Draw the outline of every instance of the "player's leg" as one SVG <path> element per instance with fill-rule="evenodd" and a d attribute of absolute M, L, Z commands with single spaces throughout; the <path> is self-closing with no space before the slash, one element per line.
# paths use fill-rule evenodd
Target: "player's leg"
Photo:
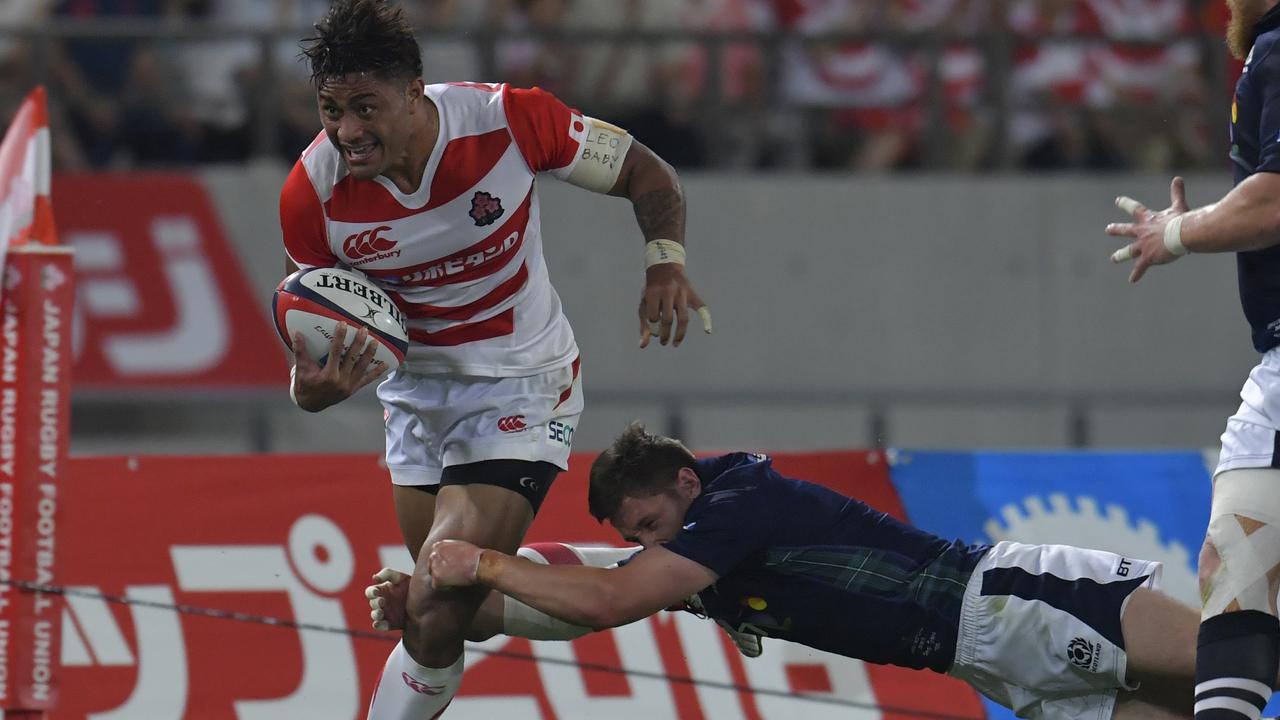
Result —
<path fill-rule="evenodd" d="M 1152 691 L 1144 687 L 1136 691 L 1123 693 L 1116 701 L 1115 707 L 1112 715 L 1112 720 L 1184 720 L 1192 717 L 1191 710 L 1176 711 L 1170 709 L 1149 697 L 1152 693 L 1162 695 L 1167 694 L 1169 690 Z M 1184 704 L 1190 705 L 1189 701 Z"/>
<path fill-rule="evenodd" d="M 1156 595 L 1137 592 L 1157 584 L 1161 570 L 1160 563 L 1068 546 L 999 542 L 988 551 L 973 570 L 963 598 L 955 659 L 949 673 L 971 684 L 988 697 L 1030 717 L 1058 718 L 1081 717 L 1111 717 L 1120 690 L 1136 689 L 1137 678 L 1131 678 L 1127 647 L 1126 609 L 1167 609 Z M 1184 697 L 1184 717 L 1190 713 L 1189 684 Z"/>
<path fill-rule="evenodd" d="M 1196 641 L 1199 623 L 1197 611 L 1160 592 L 1146 588 L 1137 588 L 1128 598 L 1121 619 L 1125 653 L 1127 657 L 1126 680 L 1130 685 L 1138 685 L 1135 691 L 1122 691 L 1117 699 L 1116 718 L 1137 718 L 1192 717 Z"/>
<path fill-rule="evenodd" d="M 583 406 L 576 363 L 540 375 L 522 378 L 476 378 L 418 377 L 393 388 L 388 380 L 378 391 L 388 412 L 388 463 L 398 484 L 432 484 L 429 476 L 419 483 L 401 482 L 410 466 L 393 467 L 392 456 L 410 456 L 415 446 L 431 447 L 432 451 L 420 464 L 442 467 L 431 526 L 420 548 L 413 577 L 409 580 L 406 628 L 384 671 L 369 712 L 371 720 L 431 717 L 443 711 L 460 684 L 463 670 L 463 643 L 476 612 L 489 593 L 486 588 L 458 588 L 438 591 L 431 587 L 426 565 L 430 545 L 442 539 L 460 539 L 513 554 L 558 471 L 567 467 L 572 431 Z"/>
<path fill-rule="evenodd" d="M 406 625 L 401 642 L 391 654 L 370 708 L 369 720 L 429 718 L 443 711 L 456 692 L 463 674 L 463 644 L 474 615 L 490 591 L 483 587 L 439 589 L 431 587 L 427 564 L 429 553 L 421 550 L 408 588 Z M 424 543 L 424 550 L 440 539 L 457 539 L 514 554 L 535 512 L 528 498 L 509 488 L 528 476 L 546 488 L 558 470 L 549 464 L 507 460 L 482 462 L 446 468 L 444 483 L 437 496 L 433 526 Z M 505 479 L 507 486 L 478 481 Z"/>
<path fill-rule="evenodd" d="M 431 528 L 435 509 L 435 499 L 440 485 L 403 485 L 393 484 L 393 498 L 399 528 L 410 558 L 416 558 Z M 372 576 L 374 584 L 366 587 L 366 598 L 370 601 L 371 613 L 374 629 L 388 631 L 400 631 L 404 630 L 410 574 L 391 568 L 383 568 Z"/>
<path fill-rule="evenodd" d="M 435 522 L 423 549 L 442 539 L 465 540 L 481 547 L 493 548 L 506 553 L 515 553 L 533 517 L 533 510 L 526 498 L 508 488 L 497 485 L 473 482 L 443 486 L 438 496 Z M 456 660 L 473 615 L 489 592 L 487 588 L 439 589 L 431 587 L 427 565 L 429 552 L 420 552 L 409 589 L 404 643 L 413 657 L 429 667 L 443 667 Z M 471 474 L 505 472 L 513 483 L 534 475 L 533 464 L 521 461 L 490 461 L 464 467 Z M 540 468 L 548 483 L 556 469 Z"/>
<path fill-rule="evenodd" d="M 1144 675 L 1151 675 L 1189 680 L 1194 674 L 1198 611 L 1158 591 L 1146 588 L 1137 588 L 1130 596 L 1125 606 L 1121 621 L 1130 674 L 1137 674 L 1140 681 Z"/>
<path fill-rule="evenodd" d="M 416 558 L 431 529 L 435 513 L 436 495 L 439 489 L 439 485 L 393 485 L 393 498 L 398 524 L 407 549 L 411 557 Z"/>
<path fill-rule="evenodd" d="M 1265 468 L 1239 468 L 1223 471 L 1215 477 L 1210 521 L 1200 559 L 1200 578 L 1203 603 L 1198 639 L 1195 678 L 1195 717 L 1200 720 L 1256 720 L 1272 694 L 1280 664 L 1280 625 L 1276 618 L 1277 579 L 1280 575 L 1280 470 Z M 1231 425 L 1224 437 L 1224 454 L 1228 451 Z"/>

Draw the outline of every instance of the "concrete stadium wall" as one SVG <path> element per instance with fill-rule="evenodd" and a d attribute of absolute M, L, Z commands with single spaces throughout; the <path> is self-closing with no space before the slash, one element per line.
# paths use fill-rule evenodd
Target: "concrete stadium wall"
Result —
<path fill-rule="evenodd" d="M 865 446 L 874 441 L 917 447 L 1061 447 L 1081 440 L 1100 446 L 1211 446 L 1236 405 L 1238 388 L 1256 359 L 1236 297 L 1234 263 L 1231 256 L 1198 256 L 1154 271 L 1135 288 L 1106 258 L 1118 243 L 1102 234 L 1103 224 L 1121 218 L 1111 199 L 1123 192 L 1159 208 L 1167 204 L 1169 178 L 1121 175 L 963 176 L 727 175 L 687 175 L 690 275 L 714 311 L 715 335 L 694 334 L 682 348 L 636 349 L 636 305 L 642 282 L 641 242 L 627 203 L 547 180 L 541 187 L 545 247 L 551 272 L 581 346 L 589 405 L 574 446 L 583 450 L 599 448 L 631 417 L 664 427 L 675 409 L 683 411 L 683 434 L 700 448 L 752 446 L 782 449 Z M 203 175 L 265 307 L 283 269 L 275 202 L 286 167 L 264 166 L 208 170 Z M 272 448 L 286 450 L 367 449 L 381 446 L 380 415 L 371 391 L 343 406 L 309 417 L 277 399 L 264 406 Z M 1214 200 L 1229 188 L 1226 170 L 1219 175 L 1187 178 L 1192 202 Z M 244 443 L 219 420 L 222 442 Z M 687 393 L 688 403 L 675 408 L 665 392 Z"/>

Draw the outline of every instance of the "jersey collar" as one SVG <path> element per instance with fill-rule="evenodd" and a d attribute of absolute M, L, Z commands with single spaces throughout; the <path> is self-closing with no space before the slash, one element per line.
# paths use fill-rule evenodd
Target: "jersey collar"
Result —
<path fill-rule="evenodd" d="M 1256 24 L 1254 28 L 1254 37 L 1256 38 L 1266 32 L 1280 27 L 1280 4 L 1277 4 L 1268 11 Z"/>

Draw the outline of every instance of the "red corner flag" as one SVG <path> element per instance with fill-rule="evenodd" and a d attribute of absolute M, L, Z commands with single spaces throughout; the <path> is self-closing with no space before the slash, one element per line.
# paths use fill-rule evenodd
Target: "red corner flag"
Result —
<path fill-rule="evenodd" d="M 51 245 L 57 245 L 50 195 L 51 176 L 50 139 L 47 120 L 46 95 L 44 87 L 36 87 L 24 100 L 0 144 L 0 258 L 14 245 L 35 242 Z"/>
<path fill-rule="evenodd" d="M 38 718 L 57 705 L 62 601 L 56 592 L 60 487 L 65 470 L 68 447 L 71 343 L 69 331 L 74 290 L 71 248 L 57 245 L 50 198 L 51 175 L 50 144 L 44 88 L 36 88 L 24 101 L 0 144 L 0 335 L 0 487 L 0 625 L 0 710 L 5 718 Z"/>

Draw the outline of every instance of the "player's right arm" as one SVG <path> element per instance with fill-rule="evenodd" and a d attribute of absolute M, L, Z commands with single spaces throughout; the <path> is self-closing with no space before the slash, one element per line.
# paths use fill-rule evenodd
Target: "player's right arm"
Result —
<path fill-rule="evenodd" d="M 1171 187 L 1171 206 L 1163 211 L 1152 211 L 1129 197 L 1117 197 L 1117 205 L 1133 216 L 1135 223 L 1110 223 L 1105 229 L 1108 235 L 1135 238 L 1132 242 L 1112 255 L 1115 262 L 1136 259 L 1129 281 L 1136 282 L 1151 265 L 1166 264 L 1187 253 L 1215 253 L 1259 250 L 1280 244 L 1280 167 L 1277 172 L 1258 172 L 1248 177 L 1217 202 L 1194 209 L 1188 209 L 1182 178 L 1174 178 Z"/>
<path fill-rule="evenodd" d="M 346 337 L 351 328 L 340 322 L 329 345 L 328 361 L 323 367 L 305 353 L 295 353 L 291 376 L 290 394 L 296 404 L 308 412 L 318 412 L 347 398 L 380 376 L 381 370 L 369 370 L 377 347 L 365 328 L 359 329 L 349 351 L 344 350 Z M 285 263 L 286 275 L 301 267 L 333 267 L 339 263 L 328 246 L 326 225 L 322 207 L 301 160 L 294 167 L 282 188 L 280 200 L 280 219 L 286 254 Z M 292 338 L 293 347 L 304 347 L 301 335 Z"/>
<path fill-rule="evenodd" d="M 713 584 L 719 576 L 711 569 L 657 545 L 636 555 L 625 565 L 611 569 L 573 565 L 542 565 L 460 541 L 444 540 L 432 545 L 429 565 L 433 584 L 439 587 L 459 587 L 483 585 L 516 599 L 543 613 L 572 624 L 599 629 L 627 624 L 664 610 Z"/>
<path fill-rule="evenodd" d="M 1107 234 L 1135 239 L 1112 255 L 1113 262 L 1135 261 L 1129 280 L 1136 283 L 1150 266 L 1169 263 L 1184 254 L 1255 251 L 1280 244 L 1280 52 L 1273 50 L 1264 54 L 1250 69 L 1251 75 L 1259 84 L 1261 107 L 1258 123 L 1259 152 L 1257 164 L 1248 176 L 1217 202 L 1193 209 L 1187 204 L 1182 177 L 1172 179 L 1170 208 L 1156 212 L 1129 197 L 1117 197 L 1116 204 L 1134 218 L 1133 223 L 1111 223 L 1106 228 Z"/>

